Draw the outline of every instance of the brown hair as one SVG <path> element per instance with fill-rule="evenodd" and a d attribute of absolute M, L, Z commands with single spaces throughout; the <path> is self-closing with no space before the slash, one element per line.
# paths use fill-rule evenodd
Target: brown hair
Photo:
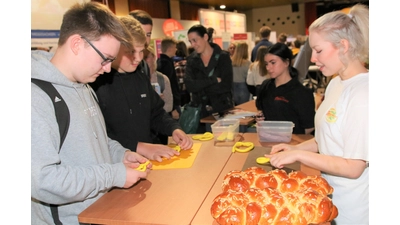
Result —
<path fill-rule="evenodd" d="M 178 44 L 177 43 L 177 42 L 174 38 L 170 37 L 166 36 L 168 37 L 164 37 L 161 42 L 161 52 L 164 53 L 167 51 L 170 46 Z"/>
<path fill-rule="evenodd" d="M 278 41 L 282 43 L 286 43 L 287 39 L 287 34 L 285 33 L 280 33 L 278 37 Z"/>
<path fill-rule="evenodd" d="M 64 14 L 61 27 L 60 28 L 60 36 L 57 44 L 60 46 L 66 43 L 67 39 L 71 36 L 77 34 L 84 36 L 90 40 L 99 40 L 102 35 L 110 35 L 114 37 L 124 45 L 127 46 L 131 46 L 132 38 L 127 29 L 113 12 L 108 7 L 103 4 L 95 2 L 88 2 L 82 4 L 76 3 Z"/>
<path fill-rule="evenodd" d="M 271 32 L 271 28 L 267 26 L 262 26 L 264 27 L 261 27 L 259 31 L 261 38 L 269 38 Z"/>

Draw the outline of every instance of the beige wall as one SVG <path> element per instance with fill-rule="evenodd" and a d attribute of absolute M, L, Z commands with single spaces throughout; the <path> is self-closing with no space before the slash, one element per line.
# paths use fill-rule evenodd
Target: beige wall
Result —
<path fill-rule="evenodd" d="M 117 16 L 121 16 L 129 14 L 129 9 L 128 0 L 116 0 L 114 1 L 115 7 L 115 13 Z"/>
<path fill-rule="evenodd" d="M 244 12 L 246 15 L 247 28 L 248 32 L 255 32 L 258 38 L 258 31 L 264 24 L 272 29 L 272 31 L 276 31 L 277 36 L 282 32 L 295 36 L 300 35 L 305 35 L 305 23 L 304 8 L 304 4 L 299 4 L 299 12 L 292 12 L 292 8 L 291 5 L 287 5 L 274 7 L 262 8 L 254 9 Z M 283 21 L 286 24 L 282 24 Z M 294 24 L 291 22 L 294 21 Z M 278 21 L 278 17 L 280 18 Z"/>

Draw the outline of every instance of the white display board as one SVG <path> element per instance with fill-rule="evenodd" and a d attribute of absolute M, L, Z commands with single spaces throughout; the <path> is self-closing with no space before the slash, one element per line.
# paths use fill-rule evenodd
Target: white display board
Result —
<path fill-rule="evenodd" d="M 189 41 L 188 40 L 187 34 L 188 30 L 184 29 L 186 30 L 173 31 L 174 38 L 179 41 L 184 41 L 187 46 L 190 46 L 191 45 Z"/>
<path fill-rule="evenodd" d="M 235 33 L 246 33 L 246 15 L 238 13 L 228 12 L 218 10 L 204 9 L 199 9 L 198 14 L 199 12 L 199 19 L 201 24 L 206 27 L 210 27 L 214 28 L 216 33 L 214 36 L 221 37 L 223 32 L 228 32 L 232 34 Z"/>
<path fill-rule="evenodd" d="M 225 31 L 225 12 L 223 11 L 204 9 L 199 9 L 198 14 L 199 12 L 199 16 L 200 24 L 201 24 L 206 27 L 210 27 L 214 28 L 215 32 L 215 36 L 221 37 L 223 31 L 224 33 Z"/>
<path fill-rule="evenodd" d="M 31 47 L 42 47 L 46 49 L 50 49 L 57 46 L 59 35 L 59 30 L 62 23 L 63 16 L 66 11 L 74 4 L 79 3 L 89 2 L 91 0 L 36 0 L 31 2 Z"/>
<path fill-rule="evenodd" d="M 225 12 L 225 24 L 226 32 L 233 33 L 245 33 L 246 31 L 246 15 L 244 14 L 229 12 Z"/>
<path fill-rule="evenodd" d="M 52 30 L 59 29 L 61 25 L 63 16 L 66 11 L 73 5 L 76 3 L 81 3 L 88 2 L 91 0 L 36 0 L 31 2 L 31 30 Z"/>

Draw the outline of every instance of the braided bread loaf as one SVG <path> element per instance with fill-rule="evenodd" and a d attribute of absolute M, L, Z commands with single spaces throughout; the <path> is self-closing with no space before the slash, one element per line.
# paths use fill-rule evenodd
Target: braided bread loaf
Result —
<path fill-rule="evenodd" d="M 211 213 L 214 219 L 221 225 L 225 225 L 274 224 L 300 225 L 317 224 L 332 221 L 338 214 L 337 208 L 327 196 L 333 192 L 333 188 L 327 183 L 325 179 L 319 176 L 308 176 L 299 170 L 288 174 L 283 170 L 274 170 L 267 172 L 263 169 L 258 167 L 252 167 L 244 171 L 231 171 L 225 177 L 222 186 L 223 192 L 214 199 L 211 208 Z"/>

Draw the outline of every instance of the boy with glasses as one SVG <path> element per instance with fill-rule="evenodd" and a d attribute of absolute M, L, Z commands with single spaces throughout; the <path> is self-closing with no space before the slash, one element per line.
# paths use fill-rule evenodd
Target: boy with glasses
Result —
<path fill-rule="evenodd" d="M 147 159 L 137 153 L 129 151 L 118 142 L 107 136 L 105 123 L 101 112 L 92 90 L 88 84 L 104 73 L 110 71 L 112 62 L 116 60 L 120 46 L 131 48 L 132 38 L 118 18 L 104 5 L 95 2 L 74 5 L 64 14 L 60 32 L 58 47 L 54 55 L 45 51 L 32 51 L 31 58 L 31 77 L 52 83 L 62 97 L 51 100 L 44 91 L 34 84 L 31 85 L 31 224 L 79 224 L 77 215 L 98 199 L 105 193 L 113 187 L 126 188 L 130 187 L 141 179 L 146 178 L 151 168 L 151 162 L 145 171 L 134 170 L 142 163 L 146 163 Z M 64 101 L 68 107 L 70 118 L 68 133 L 60 148 L 60 135 L 52 101 Z"/>

